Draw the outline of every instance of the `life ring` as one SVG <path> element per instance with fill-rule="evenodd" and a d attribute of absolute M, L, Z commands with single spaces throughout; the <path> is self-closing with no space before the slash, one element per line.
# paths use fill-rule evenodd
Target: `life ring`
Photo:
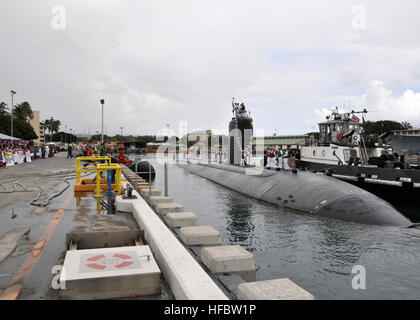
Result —
<path fill-rule="evenodd" d="M 346 131 L 342 131 L 344 132 L 340 132 L 337 134 L 337 138 L 340 142 L 341 141 L 346 133 Z"/>

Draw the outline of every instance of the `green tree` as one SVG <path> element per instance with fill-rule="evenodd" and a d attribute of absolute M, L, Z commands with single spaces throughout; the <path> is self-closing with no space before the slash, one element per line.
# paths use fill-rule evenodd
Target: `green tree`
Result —
<path fill-rule="evenodd" d="M 409 122 L 405 121 L 406 122 L 402 122 L 401 124 L 405 130 L 409 130 L 413 129 L 413 127 Z"/>
<path fill-rule="evenodd" d="M 8 114 L 9 114 L 8 107 L 7 109 L 7 104 L 3 102 L 0 102 L 0 116 L 4 116 Z"/>
<path fill-rule="evenodd" d="M 28 121 L 32 119 L 33 117 L 33 112 L 31 107 L 29 103 L 27 102 L 22 102 L 24 103 L 17 104 L 14 108 L 14 119 L 20 119 L 18 120 Z"/>
<path fill-rule="evenodd" d="M 376 135 L 378 136 L 386 132 L 396 130 L 400 130 L 404 129 L 403 125 L 400 123 L 395 121 L 385 120 L 380 120 L 382 121 L 377 121 L 375 122 L 371 121 L 367 121 L 362 125 L 366 134 L 371 135 Z"/>
<path fill-rule="evenodd" d="M 9 134 L 10 132 L 10 115 L 7 106 L 7 104 L 3 102 L 0 102 L 0 132 L 5 134 Z"/>
<path fill-rule="evenodd" d="M 61 125 L 61 121 L 59 120 L 53 120 L 51 125 L 52 127 L 52 131 L 58 133 L 59 129 Z"/>
<path fill-rule="evenodd" d="M 14 109 L 14 129 L 13 136 L 21 139 L 28 140 L 37 139 L 38 137 L 34 131 L 34 130 L 28 121 L 33 117 L 33 113 L 29 103 L 25 102 L 20 104 L 16 105 L 16 109 Z M 3 134 L 11 135 L 11 116 L 4 102 L 0 102 L 0 132 L 5 133 Z"/>
<path fill-rule="evenodd" d="M 30 124 L 30 123 L 25 120 L 20 119 L 16 118 L 18 119 L 14 119 L 14 136 L 25 140 L 30 140 L 37 139 L 38 137 L 35 132 L 33 128 Z"/>
<path fill-rule="evenodd" d="M 41 122 L 40 121 L 40 125 L 44 130 L 45 133 L 47 128 L 49 132 L 49 138 L 54 137 L 53 135 L 54 131 L 57 134 L 61 125 L 61 121 L 59 120 L 55 120 L 55 119 L 51 117 L 50 119 L 47 119 Z M 46 134 L 46 139 L 48 138 Z"/>

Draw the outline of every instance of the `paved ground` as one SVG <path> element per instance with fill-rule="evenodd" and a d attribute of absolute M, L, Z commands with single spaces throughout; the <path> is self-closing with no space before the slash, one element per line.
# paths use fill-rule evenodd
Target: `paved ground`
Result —
<path fill-rule="evenodd" d="M 109 216 L 96 212 L 96 202 L 92 197 L 82 198 L 78 206 L 73 195 L 73 186 L 75 182 L 75 159 L 66 159 L 66 154 L 60 153 L 53 158 L 35 161 L 31 163 L 7 168 L 0 168 L 0 297 L 3 290 L 10 288 L 7 292 L 11 292 L 11 284 L 24 285 L 17 299 L 52 299 L 59 298 L 58 292 L 50 288 L 53 276 L 52 271 L 53 265 L 62 264 L 66 249 L 65 237 L 67 233 L 74 231 L 94 231 L 124 229 L 138 229 L 137 224 L 130 214 L 121 214 Z"/>

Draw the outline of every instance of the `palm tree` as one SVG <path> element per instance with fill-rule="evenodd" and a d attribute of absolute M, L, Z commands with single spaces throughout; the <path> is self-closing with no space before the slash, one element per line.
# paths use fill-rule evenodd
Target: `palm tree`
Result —
<path fill-rule="evenodd" d="M 53 132 L 58 133 L 59 129 L 61 125 L 61 121 L 59 120 L 53 120 L 51 127 L 52 127 Z"/>
<path fill-rule="evenodd" d="M 0 116 L 2 116 L 8 114 L 7 108 L 7 104 L 3 102 L 0 102 Z"/>
<path fill-rule="evenodd" d="M 409 122 L 405 121 L 406 122 L 402 122 L 401 124 L 405 130 L 409 130 L 413 129 L 413 127 Z"/>

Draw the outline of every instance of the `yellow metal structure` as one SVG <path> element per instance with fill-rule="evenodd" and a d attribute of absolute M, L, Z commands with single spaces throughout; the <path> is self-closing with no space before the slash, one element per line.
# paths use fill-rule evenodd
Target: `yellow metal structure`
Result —
<path fill-rule="evenodd" d="M 110 163 L 112 164 L 97 164 L 97 169 L 96 188 L 96 192 L 95 196 L 101 196 L 101 189 L 102 189 L 100 173 L 102 172 L 106 172 L 109 170 L 115 170 L 116 174 L 115 182 L 115 188 L 117 191 L 118 195 L 122 195 L 121 171 L 121 167 L 120 165 L 115 163 Z"/>
<path fill-rule="evenodd" d="M 115 184 L 110 185 L 112 190 L 117 190 L 119 196 L 122 192 L 121 173 L 121 166 L 115 163 L 111 163 L 111 158 L 107 156 L 91 156 L 89 157 L 80 157 L 76 158 L 76 183 L 74 187 L 75 195 L 81 196 L 80 195 L 90 191 L 96 191 L 95 196 L 101 196 L 101 190 L 108 190 L 107 178 L 100 178 L 100 173 L 109 170 L 115 170 L 116 174 L 116 178 Z M 92 184 L 92 179 L 81 179 L 81 173 L 96 173 L 96 184 Z M 82 166 L 82 161 L 91 163 L 87 166 Z"/>

